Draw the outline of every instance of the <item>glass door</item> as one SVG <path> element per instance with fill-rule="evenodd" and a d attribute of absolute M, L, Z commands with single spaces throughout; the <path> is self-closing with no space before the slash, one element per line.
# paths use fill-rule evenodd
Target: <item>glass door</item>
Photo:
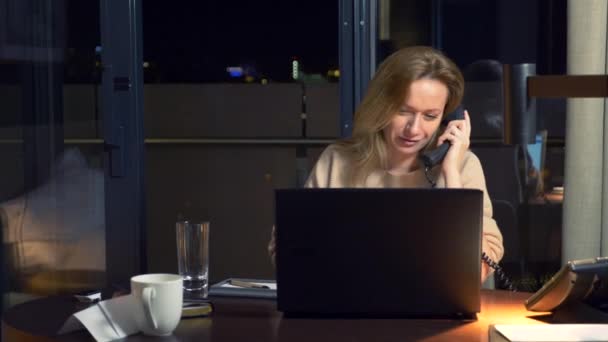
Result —
<path fill-rule="evenodd" d="M 105 279 L 105 217 L 103 151 L 99 94 L 100 70 L 99 50 L 100 42 L 99 19 L 99 3 L 69 1 L 3 0 L 0 23 L 0 101 L 3 105 L 3 113 L 0 119 L 0 150 L 4 160 L 0 180 L 0 211 L 2 231 L 4 308 L 34 297 L 103 286 Z"/>
<path fill-rule="evenodd" d="M 136 24 L 138 1 L 97 0 L 93 1 L 65 0 L 0 0 L 0 102 L 3 108 L 0 117 L 0 153 L 3 159 L 0 181 L 0 226 L 2 230 L 1 277 L 2 309 L 41 296 L 101 288 L 117 279 L 123 280 L 140 270 L 135 256 L 141 251 L 136 247 L 122 248 L 121 243 L 139 241 L 137 219 L 133 204 L 140 193 L 132 189 L 140 178 L 136 144 L 120 135 L 138 137 L 131 130 L 141 129 L 137 122 L 136 109 L 132 109 L 137 97 L 133 86 L 136 82 L 137 44 L 123 44 L 134 40 L 129 34 L 120 36 L 113 31 L 129 32 Z M 134 56 L 126 61 L 115 63 L 121 52 Z M 132 211 L 126 217 L 117 207 Z M 126 257 L 122 266 L 114 260 L 120 257 Z M 110 133 L 117 133 L 118 139 L 109 139 Z M 103 34 L 101 27 L 113 27 Z M 118 159 L 116 151 L 124 151 Z M 117 72 L 108 76 L 109 69 Z M 122 230 L 123 237 L 115 233 Z"/>

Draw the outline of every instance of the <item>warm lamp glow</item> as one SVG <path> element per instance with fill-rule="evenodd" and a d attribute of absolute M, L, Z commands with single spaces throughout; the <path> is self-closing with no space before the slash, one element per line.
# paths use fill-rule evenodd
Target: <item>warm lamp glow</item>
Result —
<path fill-rule="evenodd" d="M 477 320 L 462 324 L 449 329 L 443 330 L 437 334 L 424 339 L 423 341 L 444 341 L 455 340 L 470 340 L 471 336 L 480 333 L 479 340 L 487 340 L 489 327 L 490 325 L 499 324 L 534 325 L 547 323 L 535 318 L 545 316 L 550 313 L 527 311 L 524 305 L 524 297 L 522 293 L 512 293 L 499 291 L 501 297 L 491 301 L 482 301 L 481 310 L 477 315 Z M 482 296 L 487 296 L 490 292 L 482 292 Z"/>

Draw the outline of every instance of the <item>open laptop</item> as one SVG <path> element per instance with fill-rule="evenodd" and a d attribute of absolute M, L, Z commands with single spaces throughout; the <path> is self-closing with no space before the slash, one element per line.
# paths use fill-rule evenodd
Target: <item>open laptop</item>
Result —
<path fill-rule="evenodd" d="M 414 316 L 475 318 L 480 309 L 480 267 L 483 195 L 481 191 L 470 189 L 282 189 L 275 192 L 275 207 L 277 238 L 276 272 L 278 309 L 291 316 Z"/>

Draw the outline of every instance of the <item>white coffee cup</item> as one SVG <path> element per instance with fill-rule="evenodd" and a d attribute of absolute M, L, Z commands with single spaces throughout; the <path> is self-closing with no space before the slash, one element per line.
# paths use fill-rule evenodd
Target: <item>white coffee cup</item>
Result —
<path fill-rule="evenodd" d="M 183 298 L 183 279 L 180 275 L 172 274 L 143 274 L 131 278 L 131 292 L 135 304 L 141 309 L 135 311 L 141 314 L 135 314 L 135 318 L 140 331 L 147 335 L 160 336 L 170 335 L 178 325 L 181 318 Z"/>

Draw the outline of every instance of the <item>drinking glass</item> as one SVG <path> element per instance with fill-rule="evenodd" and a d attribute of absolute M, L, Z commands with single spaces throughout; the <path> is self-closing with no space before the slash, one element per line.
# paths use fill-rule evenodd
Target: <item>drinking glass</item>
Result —
<path fill-rule="evenodd" d="M 178 270 L 183 279 L 184 296 L 194 298 L 207 298 L 208 292 L 209 252 L 209 222 L 198 222 L 180 221 L 176 223 Z"/>

